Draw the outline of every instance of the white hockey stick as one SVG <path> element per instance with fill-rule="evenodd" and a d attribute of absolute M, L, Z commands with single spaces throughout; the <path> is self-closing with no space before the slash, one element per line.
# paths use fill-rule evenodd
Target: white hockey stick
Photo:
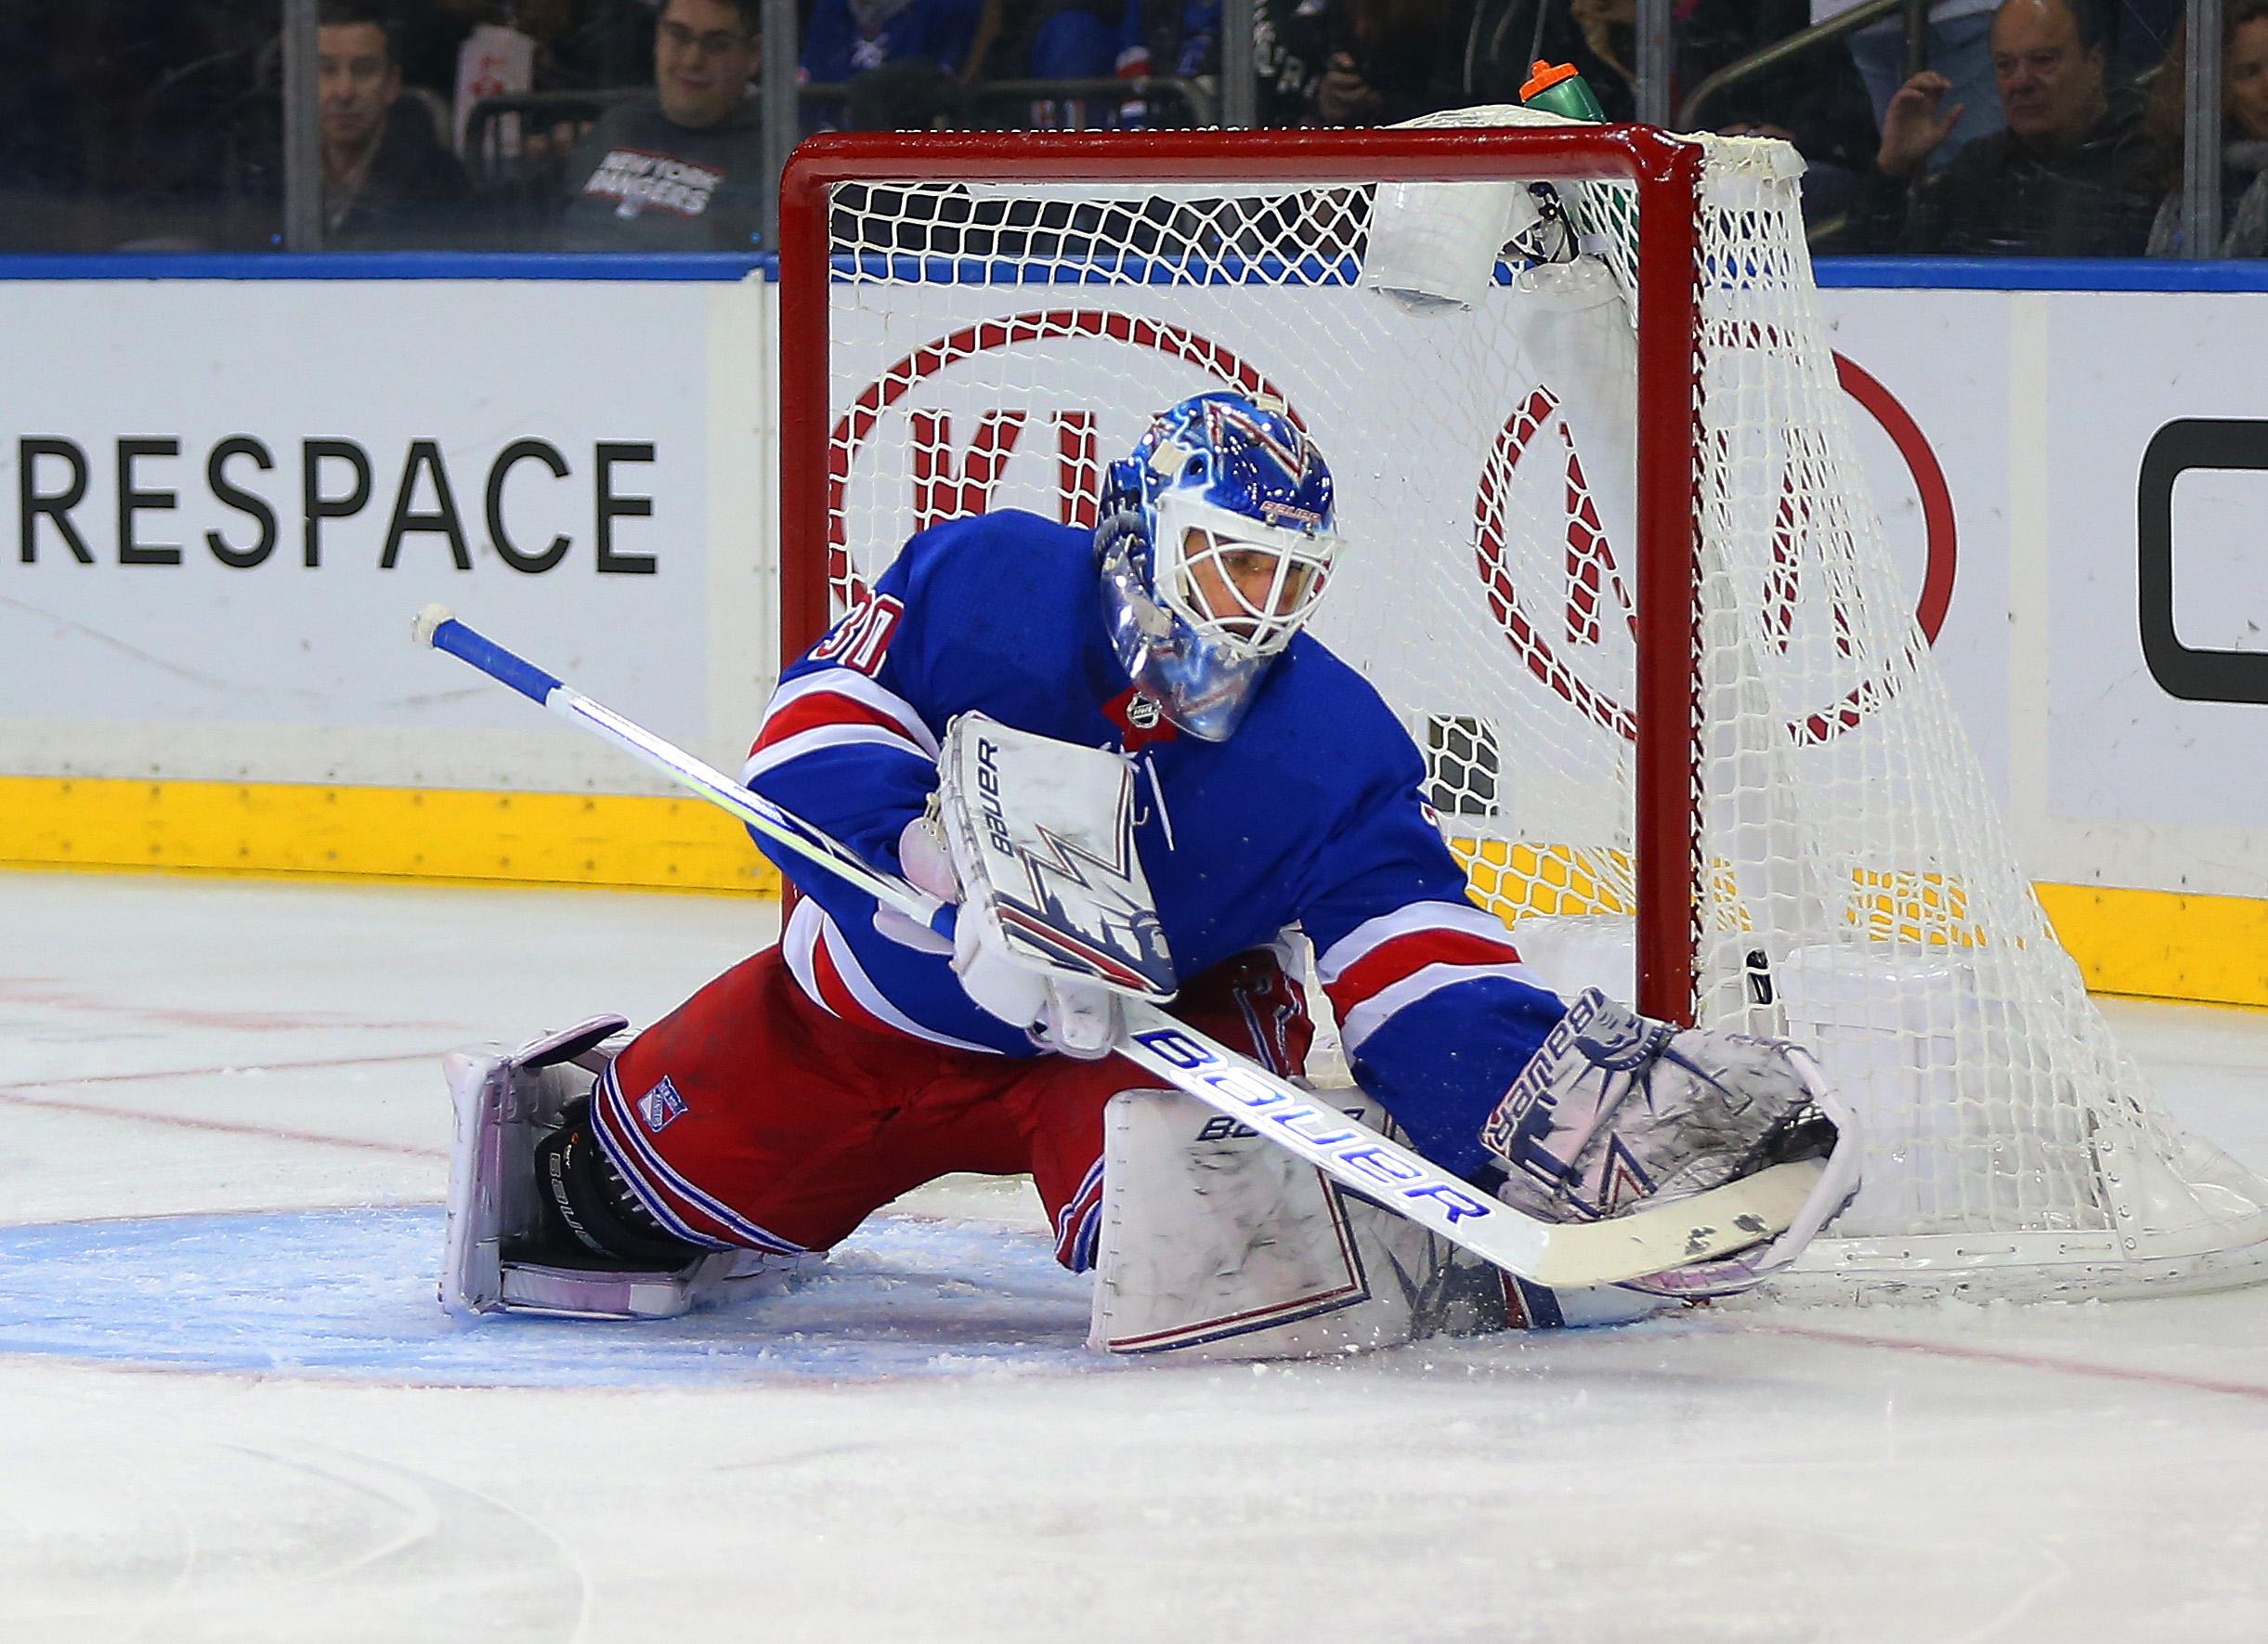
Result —
<path fill-rule="evenodd" d="M 613 744 L 736 816 L 757 832 L 818 864 L 949 940 L 953 932 L 952 907 L 901 878 L 883 872 L 714 767 L 655 736 L 457 620 L 447 606 L 428 604 L 413 620 L 412 638 L 451 655 Z"/>
<path fill-rule="evenodd" d="M 1675 1204 L 1595 1222 L 1553 1223 L 1528 1217 L 1151 1004 L 1122 995 L 1118 1054 L 1257 1131 L 1353 1190 L 1524 1279 L 1553 1287 L 1610 1284 L 1688 1267 L 1756 1245 L 1791 1226 L 1824 1168 L 1816 1160 L 1782 1164 Z M 447 652 L 614 744 L 738 817 L 763 837 L 817 864 L 944 936 L 951 936 L 954 909 L 898 877 L 877 870 L 826 835 L 714 768 L 649 733 L 455 620 L 446 607 L 433 604 L 417 615 L 412 634 L 419 642 Z"/>

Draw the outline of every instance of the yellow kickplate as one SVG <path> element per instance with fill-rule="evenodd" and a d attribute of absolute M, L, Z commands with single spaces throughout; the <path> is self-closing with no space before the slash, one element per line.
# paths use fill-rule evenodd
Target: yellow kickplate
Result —
<path fill-rule="evenodd" d="M 699 800 L 648 796 L 400 789 L 340 785 L 0 776 L 0 866 L 138 869 L 547 883 L 777 894 L 780 880 L 736 820 Z"/>
<path fill-rule="evenodd" d="M 779 878 L 732 817 L 694 798 L 288 784 L 0 776 L 0 866 L 538 883 L 779 894 Z M 2268 900 L 2044 883 L 2037 888 L 2058 933 L 2094 991 L 2268 1008 Z M 1613 907 L 1620 897 L 1586 873 L 1563 889 L 1576 901 Z"/>
<path fill-rule="evenodd" d="M 2079 962 L 2091 990 L 2144 997 L 2268 1007 L 2268 901 L 2119 888 L 2042 883 L 2037 889 L 2058 935 Z"/>

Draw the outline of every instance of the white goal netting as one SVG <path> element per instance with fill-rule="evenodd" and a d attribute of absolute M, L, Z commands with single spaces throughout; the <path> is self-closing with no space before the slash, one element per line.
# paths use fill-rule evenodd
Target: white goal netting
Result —
<path fill-rule="evenodd" d="M 1125 178 L 1054 181 L 1036 158 L 1027 181 L 857 181 L 831 190 L 827 577 L 843 601 L 918 528 L 951 515 L 1012 506 L 1091 524 L 1102 470 L 1167 403 L 1222 385 L 1283 399 L 1331 460 L 1349 550 L 1315 631 L 1374 681 L 1427 756 L 1436 803 L 1473 888 L 1554 979 L 1633 996 L 1636 748 L 1648 734 L 1687 746 L 1699 845 L 1675 917 L 1690 926 L 1697 1019 L 1809 1042 L 1870 1125 L 1863 1190 L 1806 1261 L 1807 1284 L 1864 1292 L 1953 1286 L 1972 1294 L 2095 1294 L 2241 1281 L 2268 1259 L 2268 1186 L 2168 1118 L 2099 1018 L 2018 864 L 1928 654 L 1934 599 L 1886 551 L 1855 455 L 1838 370 L 1817 316 L 1791 151 L 1772 143 L 1701 138 L 1698 357 L 1640 372 L 1630 317 L 1648 299 L 1633 253 L 1647 230 L 1627 184 L 1564 183 L 1545 199 L 1523 183 L 1270 182 L 1145 183 L 1134 143 Z M 1700 582 L 1684 610 L 1639 612 L 1634 426 L 1642 394 L 1690 405 Z M 1636 694 L 1640 644 L 1689 652 L 1685 724 L 1647 724 Z"/>

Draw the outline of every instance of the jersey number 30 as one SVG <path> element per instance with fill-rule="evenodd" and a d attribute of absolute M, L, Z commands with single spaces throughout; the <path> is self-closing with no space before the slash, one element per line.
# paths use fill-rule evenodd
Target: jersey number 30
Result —
<path fill-rule="evenodd" d="M 812 652 L 815 660 L 835 661 L 870 677 L 878 672 L 904 609 L 902 603 L 890 595 L 873 595 L 854 606 Z"/>

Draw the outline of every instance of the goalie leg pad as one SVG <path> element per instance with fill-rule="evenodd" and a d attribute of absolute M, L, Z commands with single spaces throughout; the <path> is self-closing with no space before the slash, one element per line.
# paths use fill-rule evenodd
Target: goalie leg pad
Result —
<path fill-rule="evenodd" d="M 1795 1222 L 1786 1232 L 1730 1259 L 1641 1282 L 1665 1294 L 1702 1296 L 1743 1288 L 1789 1262 L 1857 1189 L 1857 1122 L 1805 1051 L 1781 1041 L 1677 1027 L 1638 1015 L 1592 989 L 1577 997 L 1483 1127 L 1481 1140 L 1508 1171 L 1498 1196 L 1532 1216 L 1561 1221 L 1604 1219 L 1652 1203 L 1673 1203 L 1792 1159 L 1820 1159 L 1827 1163 Z"/>
<path fill-rule="evenodd" d="M 450 1052 L 444 1061 L 455 1117 L 439 1302 L 446 1311 L 463 1318 L 506 1311 L 609 1319 L 667 1318 L 686 1312 L 734 1280 L 763 1289 L 795 1279 L 816 1259 L 739 1251 L 709 1252 L 642 1266 L 564 1237 L 560 1208 L 539 1167 L 540 1150 L 562 1166 L 562 1184 L 588 1169 L 570 1164 L 568 1108 L 583 1099 L 618 1046 L 606 1043 L 629 1026 L 622 1017 L 607 1015 L 532 1041 L 509 1053 L 496 1047 Z M 592 1201 L 587 1184 L 572 1197 L 587 1221 Z"/>
<path fill-rule="evenodd" d="M 1448 1331 L 1474 1334 L 1504 1324 L 1505 1296 L 1496 1273 L 1421 1227 L 1327 1182 L 1317 1170 L 1232 1120 L 1177 1090 L 1128 1090 L 1112 1099 L 1105 1116 L 1103 1215 L 1088 1345 L 1101 1351 L 1238 1360 L 1321 1356 L 1389 1346 Z M 1333 1092 L 1341 1106 L 1375 1128 L 1384 1115 L 1357 1089 Z"/>

